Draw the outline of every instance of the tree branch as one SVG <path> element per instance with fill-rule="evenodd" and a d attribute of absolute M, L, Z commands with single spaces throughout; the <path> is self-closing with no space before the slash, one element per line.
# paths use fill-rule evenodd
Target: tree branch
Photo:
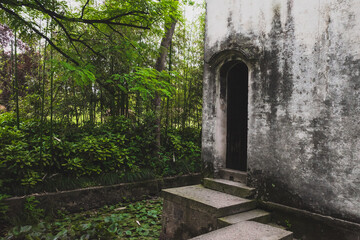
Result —
<path fill-rule="evenodd" d="M 89 24 L 96 24 L 94 23 L 105 24 L 116 25 L 136 28 L 143 29 L 151 29 L 147 26 L 144 26 L 119 22 L 118 22 L 113 21 L 126 16 L 134 15 L 135 16 L 145 15 L 149 14 L 143 11 L 132 11 L 120 14 L 117 15 L 109 18 L 101 19 L 84 19 L 80 18 L 68 17 L 45 8 L 39 1 L 35 0 L 36 4 L 28 3 L 30 2 L 20 1 L 15 1 L 15 2 L 7 0 L 3 0 L 5 1 L 2 3 L 8 4 L 12 6 L 17 6 L 19 7 L 24 6 L 45 13 L 49 15 L 65 21 L 72 22 L 84 23 Z"/>
<path fill-rule="evenodd" d="M 80 65 L 79 62 L 74 59 L 67 54 L 61 49 L 54 44 L 47 36 L 42 33 L 28 22 L 16 13 L 13 11 L 5 7 L 4 7 L 2 3 L 0 3 L 0 8 L 4 10 L 6 12 L 15 17 L 21 21 L 37 34 L 43 38 L 56 50 L 62 55 L 66 58 L 68 59 L 76 65 L 78 66 Z"/>
<path fill-rule="evenodd" d="M 144 61 L 144 62 L 148 62 L 147 61 L 144 56 L 143 56 L 135 45 L 129 41 L 129 39 L 122 33 L 114 28 L 113 26 L 109 25 L 108 26 L 109 28 L 116 33 L 117 33 L 122 37 L 127 40 L 130 44 L 138 53 Z"/>
<path fill-rule="evenodd" d="M 85 9 L 88 4 L 89 4 L 90 0 L 87 0 L 86 4 L 83 6 L 80 19 L 83 19 Z"/>
<path fill-rule="evenodd" d="M 51 16 L 51 17 L 60 27 L 64 32 L 67 37 L 70 41 L 71 44 L 77 53 L 78 55 L 79 53 L 79 52 L 76 46 L 74 45 L 71 37 L 64 25 L 57 19 L 56 18 Z"/>
<path fill-rule="evenodd" d="M 105 56 L 96 51 L 86 43 L 82 40 L 80 40 L 81 36 L 77 39 L 71 37 L 71 36 L 65 27 L 61 22 L 60 20 L 59 20 L 55 17 L 50 15 L 50 16 L 60 27 L 64 32 L 67 37 L 70 41 L 76 52 L 79 54 L 79 53 L 76 47 L 73 42 L 78 42 L 82 44 L 89 49 L 95 54 L 103 58 L 105 58 Z M 46 10 L 44 6 L 37 0 L 34 1 L 45 11 Z M 90 0 L 88 0 L 89 3 Z"/>

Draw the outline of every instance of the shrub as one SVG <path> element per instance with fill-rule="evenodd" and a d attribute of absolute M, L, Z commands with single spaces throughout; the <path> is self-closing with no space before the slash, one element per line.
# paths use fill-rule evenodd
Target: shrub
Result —
<path fill-rule="evenodd" d="M 150 175 L 141 173 L 147 171 L 163 176 L 174 175 L 200 171 L 200 131 L 190 128 L 184 129 L 168 129 L 167 133 L 163 132 L 163 146 L 158 154 L 154 153 L 154 114 L 145 114 L 141 121 L 135 122 L 123 117 L 114 118 L 102 124 L 88 124 L 83 126 L 63 125 L 57 122 L 53 124 L 53 137 L 49 136 L 50 125 L 46 121 L 42 127 L 38 121 L 33 119 L 23 120 L 20 129 L 17 129 L 14 114 L 6 113 L 0 116 L 0 179 L 3 183 L 3 192 L 10 194 L 26 194 L 38 191 L 42 191 L 40 186 L 51 186 L 50 182 L 59 179 L 73 178 L 72 182 L 89 182 L 80 186 L 89 185 L 93 178 L 101 179 L 100 175 L 113 174 L 111 178 L 124 179 L 125 175 L 129 179 L 140 179 L 135 175 L 144 176 Z M 118 182 L 115 179 L 107 182 Z M 86 177 L 90 180 L 80 180 Z M 63 176 L 58 178 L 53 176 Z"/>

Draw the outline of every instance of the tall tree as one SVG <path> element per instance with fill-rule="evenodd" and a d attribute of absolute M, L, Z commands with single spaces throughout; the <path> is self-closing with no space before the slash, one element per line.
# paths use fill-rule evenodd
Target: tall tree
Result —
<path fill-rule="evenodd" d="M 155 69 L 159 72 L 161 72 L 165 70 L 166 61 L 168 53 L 168 50 L 171 44 L 172 40 L 174 34 L 177 21 L 178 20 L 174 18 L 170 18 L 170 22 L 166 22 L 165 24 L 165 28 L 166 28 L 164 37 L 162 39 L 160 46 L 160 54 L 156 62 Z M 160 93 L 156 92 L 154 103 L 156 119 L 156 126 L 155 130 L 156 142 L 156 151 L 160 151 L 159 150 L 161 146 L 161 98 Z"/>

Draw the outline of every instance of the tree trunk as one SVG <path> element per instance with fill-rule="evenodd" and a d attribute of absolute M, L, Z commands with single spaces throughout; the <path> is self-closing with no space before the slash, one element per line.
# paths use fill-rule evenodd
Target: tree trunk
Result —
<path fill-rule="evenodd" d="M 177 21 L 174 18 L 173 21 L 170 26 L 166 29 L 166 33 L 161 42 L 160 49 L 160 54 L 157 60 L 155 67 L 156 70 L 160 72 L 165 70 L 166 59 L 168 54 L 168 50 L 172 41 Z M 156 148 L 155 150 L 156 154 L 159 150 L 161 145 L 161 113 L 160 115 L 161 109 L 161 96 L 157 92 L 154 99 L 155 114 L 156 118 L 155 122 L 156 128 L 155 127 Z"/>
<path fill-rule="evenodd" d="M 15 41 L 14 46 L 15 50 L 14 63 L 14 68 L 15 86 L 15 95 L 16 109 L 17 127 L 19 130 L 20 128 L 19 111 L 19 88 L 18 77 L 17 60 L 18 62 L 17 55 L 17 31 L 16 29 L 14 33 L 15 37 Z"/>
<path fill-rule="evenodd" d="M 53 147 L 53 100 L 54 80 L 54 76 L 53 61 L 52 63 L 53 57 L 53 49 L 51 46 L 50 53 L 50 69 L 51 73 L 50 80 L 50 147 L 51 157 L 52 161 L 51 164 L 54 164 Z M 52 37 L 52 33 L 53 29 L 51 29 L 51 39 Z"/>
<path fill-rule="evenodd" d="M 14 70 L 15 66 L 14 68 L 14 47 L 12 42 L 11 44 L 11 75 L 10 73 L 12 83 L 11 96 L 11 97 L 14 96 L 15 92 L 15 85 Z M 9 102 L 8 103 L 8 111 L 10 111 L 11 110 Z"/>
<path fill-rule="evenodd" d="M 166 117 L 165 115 L 166 119 L 165 132 L 165 136 L 167 136 L 169 121 L 169 110 L 170 100 L 168 96 L 166 99 Z M 169 66 L 168 68 L 170 72 L 172 69 L 172 44 L 170 44 L 169 55 Z M 171 84 L 171 79 L 169 79 L 169 84 Z"/>
<path fill-rule="evenodd" d="M 43 145 L 44 147 L 43 140 L 44 123 L 45 119 L 44 115 L 45 101 L 45 91 L 46 73 L 46 57 L 47 45 L 45 42 L 43 61 L 42 83 L 41 90 L 41 105 L 40 126 L 41 124 L 40 131 L 40 161 L 42 161 L 43 151 Z"/>

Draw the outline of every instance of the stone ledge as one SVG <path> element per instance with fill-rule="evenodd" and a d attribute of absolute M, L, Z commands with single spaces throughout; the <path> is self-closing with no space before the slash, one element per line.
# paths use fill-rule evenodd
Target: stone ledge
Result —
<path fill-rule="evenodd" d="M 132 183 L 125 183 L 108 186 L 99 186 L 73 190 L 48 193 L 41 193 L 18 197 L 8 198 L 3 201 L 9 206 L 8 217 L 15 217 L 20 215 L 26 198 L 33 196 L 40 202 L 39 207 L 43 208 L 47 212 L 56 212 L 56 210 L 66 210 L 70 212 L 77 212 L 101 207 L 105 205 L 117 204 L 115 203 L 131 200 L 140 200 L 147 196 L 153 196 L 158 195 L 163 188 L 176 187 L 201 183 L 201 174 L 194 174 L 185 176 L 169 177 L 166 178 Z"/>
<path fill-rule="evenodd" d="M 226 227 L 231 225 L 234 224 L 245 221 L 253 221 L 266 224 L 270 222 L 271 218 L 271 216 L 269 212 L 264 211 L 260 209 L 255 209 L 250 211 L 237 214 L 220 218 L 218 219 L 218 223 L 219 227 Z"/>
<path fill-rule="evenodd" d="M 240 197 L 245 198 L 249 198 L 253 196 L 255 192 L 255 189 L 247 186 L 243 183 L 231 181 L 223 179 L 216 179 L 204 178 L 204 183 L 203 183 L 205 187 L 211 189 L 229 194 Z"/>

